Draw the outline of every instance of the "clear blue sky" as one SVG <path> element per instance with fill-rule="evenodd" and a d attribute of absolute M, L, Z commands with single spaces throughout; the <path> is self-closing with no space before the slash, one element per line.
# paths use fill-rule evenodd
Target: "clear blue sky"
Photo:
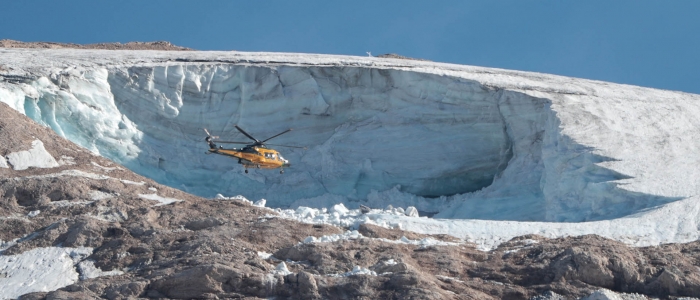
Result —
<path fill-rule="evenodd" d="M 696 93 L 700 93 L 700 1 L 401 1 L 231 1 L 192 1 L 162 0 L 128 1 L 83 0 L 79 1 L 30 1 L 1 1 L 0 6 L 0 39 L 83 43 L 167 40 L 177 45 L 203 50 L 269 51 L 359 55 L 392 53 L 442 62 L 541 72 Z"/>

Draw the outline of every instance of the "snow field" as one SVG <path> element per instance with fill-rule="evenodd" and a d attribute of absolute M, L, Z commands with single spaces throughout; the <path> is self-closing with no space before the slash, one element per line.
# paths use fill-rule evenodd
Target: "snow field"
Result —
<path fill-rule="evenodd" d="M 89 262 L 84 261 L 84 258 L 91 254 L 94 249 L 85 247 L 73 248 L 47 247 L 49 248 L 36 248 L 17 255 L 0 255 L 0 287 L 0 299 L 13 299 L 27 293 L 40 291 L 47 292 L 69 285 L 79 280 L 79 276 L 89 278 L 120 274 L 120 272 L 102 272 Z M 81 270 L 85 270 L 85 273 L 79 273 L 76 269 L 79 265 Z"/>

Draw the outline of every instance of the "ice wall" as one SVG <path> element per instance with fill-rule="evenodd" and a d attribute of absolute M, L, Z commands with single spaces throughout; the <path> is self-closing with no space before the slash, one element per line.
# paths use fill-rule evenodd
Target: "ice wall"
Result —
<path fill-rule="evenodd" d="M 138 159 L 139 168 L 152 177 L 201 195 L 212 196 L 216 193 L 242 193 L 253 198 L 265 198 L 275 205 L 317 204 L 323 205 L 339 199 L 365 200 L 372 191 L 384 191 L 397 187 L 402 192 L 425 197 L 440 197 L 476 191 L 491 184 L 495 176 L 503 171 L 512 156 L 511 141 L 499 106 L 498 93 L 484 88 L 477 83 L 453 78 L 401 71 L 358 68 L 332 68 L 264 67 L 225 65 L 198 65 L 190 66 L 116 69 L 108 77 L 117 108 L 145 134 L 138 147 L 144 150 Z M 227 140 L 248 141 L 232 127 L 237 124 L 261 139 L 291 127 L 296 130 L 276 139 L 272 143 L 308 146 L 309 150 L 278 148 L 294 165 L 284 176 L 268 171 L 257 171 L 247 176 L 232 159 L 204 156 L 203 127 Z"/>
<path fill-rule="evenodd" d="M 351 207 L 363 204 L 373 207 L 412 205 L 425 212 L 436 212 L 438 217 L 508 220 L 581 221 L 616 218 L 679 199 L 618 188 L 618 181 L 631 177 L 601 166 L 616 159 L 597 154 L 594 147 L 579 143 L 567 135 L 554 101 L 515 90 L 457 77 L 394 69 L 341 66 L 256 65 L 223 63 L 183 63 L 151 66 L 124 66 L 60 72 L 0 89 L 0 99 L 71 140 L 160 182 L 203 196 L 242 194 L 249 199 L 267 198 L 268 206 L 293 207 L 301 205 L 321 207 L 343 202 Z M 247 140 L 234 129 L 237 124 L 261 140 L 289 128 L 296 130 L 274 140 L 275 144 L 307 146 L 308 150 L 277 148 L 293 165 L 284 175 L 268 170 L 253 170 L 247 175 L 233 159 L 206 154 L 203 127 L 227 140 Z"/>

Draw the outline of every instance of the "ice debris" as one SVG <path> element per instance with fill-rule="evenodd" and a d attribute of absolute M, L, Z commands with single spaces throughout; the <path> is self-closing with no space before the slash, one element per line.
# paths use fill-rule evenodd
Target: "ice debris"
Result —
<path fill-rule="evenodd" d="M 341 240 L 351 240 L 356 239 L 363 238 L 363 235 L 356 230 L 346 231 L 345 233 L 341 234 L 328 235 L 318 238 L 311 236 L 304 239 L 303 244 L 315 243 L 319 243 L 334 242 Z"/>
<path fill-rule="evenodd" d="M 257 253 L 260 258 L 265 260 L 267 259 L 269 259 L 273 256 L 271 255 L 273 254 L 262 251 L 258 251 Z"/>
<path fill-rule="evenodd" d="M 581 300 L 645 300 L 649 299 L 645 295 L 633 293 L 632 294 L 622 293 L 618 293 L 610 290 L 604 289 L 600 289 L 595 291 L 591 294 L 585 297 L 581 298 Z M 698 299 L 696 298 L 686 298 L 689 299 Z"/>
<path fill-rule="evenodd" d="M 419 217 L 418 211 L 415 207 L 411 206 L 409 206 L 405 211 L 405 215 L 411 217 Z"/>
<path fill-rule="evenodd" d="M 267 200 L 265 199 L 261 199 L 257 201 L 254 202 L 248 199 L 241 195 L 239 195 L 231 197 L 226 197 L 221 194 L 217 194 L 214 198 L 214 199 L 221 200 L 230 200 L 243 202 L 253 206 L 261 207 L 265 207 Z"/>
<path fill-rule="evenodd" d="M 370 238 L 364 236 L 356 230 L 349 230 L 341 234 L 326 235 L 321 237 L 317 237 L 309 236 L 303 240 L 302 244 L 317 243 L 323 243 L 334 242 L 342 240 L 371 239 L 379 240 L 384 242 L 417 245 L 422 247 L 431 246 L 453 246 L 460 245 L 463 243 L 441 241 L 430 237 L 428 237 L 418 240 L 409 239 L 404 236 L 398 240 L 391 240 L 383 238 Z"/>

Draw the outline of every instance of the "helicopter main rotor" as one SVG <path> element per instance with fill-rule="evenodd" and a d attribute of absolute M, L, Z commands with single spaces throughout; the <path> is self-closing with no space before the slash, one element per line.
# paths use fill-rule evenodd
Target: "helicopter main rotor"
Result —
<path fill-rule="evenodd" d="M 257 145 L 258 144 L 262 144 L 262 142 L 258 140 L 246 132 L 241 128 L 237 125 L 235 125 L 233 126 L 247 137 L 255 141 Z"/>
<path fill-rule="evenodd" d="M 239 144 L 243 144 L 249 146 L 259 146 L 264 147 L 267 145 L 292 148 L 307 149 L 306 147 L 294 146 L 289 145 L 271 144 L 266 144 L 266 142 L 272 139 L 289 132 L 293 130 L 291 128 L 284 131 L 266 139 L 261 141 L 249 134 L 240 127 L 238 125 L 234 125 L 235 128 L 247 137 L 255 142 L 252 144 L 248 142 L 230 141 L 224 141 L 216 140 L 215 143 Z M 213 141 L 219 137 L 217 136 L 211 136 L 205 127 L 204 129 L 207 134 L 207 141 Z"/>

